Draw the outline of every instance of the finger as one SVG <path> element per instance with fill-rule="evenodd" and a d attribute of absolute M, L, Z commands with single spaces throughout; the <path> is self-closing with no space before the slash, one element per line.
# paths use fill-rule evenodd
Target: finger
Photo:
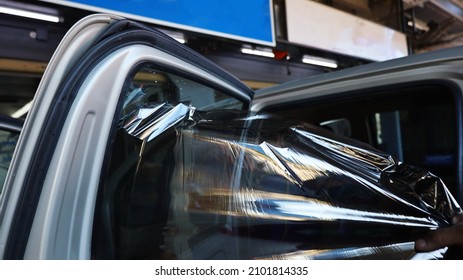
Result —
<path fill-rule="evenodd" d="M 448 246 L 457 245 L 462 246 L 463 244 L 462 235 L 463 237 L 463 225 L 459 225 L 451 227 L 444 228 L 429 232 L 425 237 L 415 242 L 415 249 L 418 251 L 431 251 Z"/>

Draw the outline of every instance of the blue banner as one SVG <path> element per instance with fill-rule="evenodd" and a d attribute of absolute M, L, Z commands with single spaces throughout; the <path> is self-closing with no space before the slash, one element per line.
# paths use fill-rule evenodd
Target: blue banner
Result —
<path fill-rule="evenodd" d="M 273 21 L 272 0 L 102 0 L 98 1 L 94 0 L 75 0 L 69 1 L 48 1 L 65 5 L 77 7 L 100 12 L 113 12 L 137 19 L 171 27 L 189 30 L 240 40 L 268 45 L 275 45 L 275 39 Z"/>

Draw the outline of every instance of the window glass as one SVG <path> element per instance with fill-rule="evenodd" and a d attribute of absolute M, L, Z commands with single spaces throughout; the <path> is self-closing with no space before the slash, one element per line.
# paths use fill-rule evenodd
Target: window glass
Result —
<path fill-rule="evenodd" d="M 454 109 L 452 104 L 436 104 L 425 104 L 393 111 L 379 112 L 370 116 L 370 120 L 373 125 L 373 139 L 376 147 L 393 155 L 400 160 L 426 169 L 441 177 L 451 189 L 455 184 L 456 156 L 456 135 L 455 130 L 456 126 Z"/>
<path fill-rule="evenodd" d="M 19 132 L 15 132 L 0 130 L 0 194 L 3 187 L 7 172 L 8 171 L 13 154 L 16 145 L 19 137 Z"/>
<path fill-rule="evenodd" d="M 122 93 L 121 107 L 117 129 L 109 151 L 108 169 L 103 171 L 103 184 L 97 205 L 92 250 L 94 258 L 111 259 L 156 259 L 171 258 L 167 250 L 163 249 L 169 231 L 168 218 L 172 200 L 169 185 L 173 177 L 173 170 L 177 163 L 174 149 L 177 139 L 176 131 L 173 127 L 177 121 L 188 121 L 188 116 L 192 111 L 205 113 L 219 111 L 222 118 L 227 111 L 234 112 L 243 108 L 244 103 L 216 89 L 174 74 L 157 70 L 147 66 L 141 68 L 126 81 L 125 89 Z"/>
<path fill-rule="evenodd" d="M 193 106 L 197 109 L 202 110 L 221 109 L 225 108 L 230 109 L 242 109 L 243 103 L 236 99 L 222 92 L 212 88 L 183 77 L 162 71 L 156 70 L 150 67 L 142 67 L 129 81 L 125 99 L 123 104 L 124 112 L 130 112 L 149 103 L 158 103 L 167 102 L 173 105 L 180 103 Z"/>
<path fill-rule="evenodd" d="M 455 97 L 462 94 L 447 84 L 435 81 L 423 81 L 418 83 L 372 88 L 356 92 L 342 92 L 337 96 L 329 96 L 310 99 L 305 102 L 269 108 L 268 112 L 292 119 L 298 119 L 321 126 L 340 135 L 350 137 L 369 144 L 392 155 L 399 160 L 428 170 L 442 178 L 446 185 L 455 197 L 460 197 L 461 189 L 457 179 L 461 172 L 457 169 L 458 151 L 457 122 L 458 118 L 455 105 L 461 102 Z"/>

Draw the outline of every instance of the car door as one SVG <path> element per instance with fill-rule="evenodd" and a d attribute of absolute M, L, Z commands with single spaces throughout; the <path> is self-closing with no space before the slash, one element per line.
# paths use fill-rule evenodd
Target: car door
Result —
<path fill-rule="evenodd" d="M 449 189 L 459 202 L 463 203 L 463 184 L 462 95 L 462 78 L 461 71 L 463 48 L 457 48 L 412 56 L 386 62 L 376 63 L 288 83 L 257 91 L 251 110 L 258 114 L 269 113 L 289 118 L 294 118 L 324 127 L 339 134 L 360 140 L 392 155 L 400 161 L 409 163 L 429 170 L 443 179 Z"/>
<path fill-rule="evenodd" d="M 253 92 L 219 68 L 165 35 L 116 16 L 104 15 L 94 15 L 84 19 L 71 29 L 60 44 L 48 66 L 37 92 L 32 109 L 29 113 L 7 176 L 5 186 L 1 196 L 0 217 L 0 255 L 7 259 L 37 258 L 56 259 L 89 259 L 91 255 L 91 245 L 95 206 L 109 139 L 118 123 L 116 113 L 137 102 L 168 102 L 173 100 L 193 105 L 200 109 L 232 107 L 238 109 L 248 109 Z M 149 95 L 150 100 L 139 97 L 142 89 L 144 97 Z"/>

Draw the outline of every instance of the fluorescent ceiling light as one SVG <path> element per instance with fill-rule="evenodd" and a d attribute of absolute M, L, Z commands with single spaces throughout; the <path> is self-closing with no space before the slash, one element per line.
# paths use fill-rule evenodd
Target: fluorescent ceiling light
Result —
<path fill-rule="evenodd" d="M 4 7 L 0 7 L 0 13 L 6 14 L 23 17 L 35 19 L 39 20 L 52 22 L 56 23 L 60 22 L 60 17 L 54 15 L 50 15 L 42 13 L 28 11 L 14 8 Z"/>
<path fill-rule="evenodd" d="M 241 50 L 242 53 L 247 54 L 266 57 L 272 58 L 276 57 L 271 49 L 264 48 L 260 49 L 261 48 L 254 49 L 247 47 L 243 47 Z"/>
<path fill-rule="evenodd" d="M 313 56 L 307 55 L 303 55 L 302 62 L 308 64 L 332 68 L 337 68 L 338 66 L 337 62 L 334 60 L 324 58 Z"/>
<path fill-rule="evenodd" d="M 411 27 L 415 27 L 417 29 L 422 30 L 428 32 L 430 28 L 429 29 L 428 23 L 425 22 L 421 20 L 415 19 L 414 21 L 410 20 L 407 23 L 408 26 Z"/>
<path fill-rule="evenodd" d="M 21 108 L 16 111 L 16 112 L 11 115 L 11 117 L 15 118 L 19 118 L 23 116 L 28 113 L 32 105 L 32 101 L 30 101 Z"/>

